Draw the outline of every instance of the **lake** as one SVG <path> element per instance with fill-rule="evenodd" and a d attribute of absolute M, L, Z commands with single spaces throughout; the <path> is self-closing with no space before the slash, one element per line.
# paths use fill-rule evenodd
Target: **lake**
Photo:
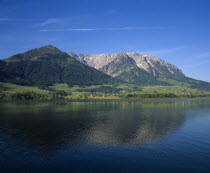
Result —
<path fill-rule="evenodd" d="M 151 173 L 184 173 L 188 172 L 193 173 L 210 173 L 210 99 L 153 99 L 149 100 L 120 100 L 71 102 L 69 101 L 59 101 L 1 102 L 0 105 L 0 173 L 31 173 L 50 172 L 95 173 L 118 173 L 138 173 L 142 172 Z"/>

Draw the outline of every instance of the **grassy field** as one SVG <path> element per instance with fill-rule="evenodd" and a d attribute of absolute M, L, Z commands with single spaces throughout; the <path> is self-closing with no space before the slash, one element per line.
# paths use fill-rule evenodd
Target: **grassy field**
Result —
<path fill-rule="evenodd" d="M 6 83 L 1 83 L 0 81 L 0 85 L 6 90 L 1 92 L 8 94 L 13 94 L 19 92 L 32 92 L 32 91 L 36 93 L 43 94 L 47 94 L 50 92 L 45 90 L 44 90 L 37 88 L 39 87 L 31 86 L 23 86 L 14 84 Z"/>
<path fill-rule="evenodd" d="M 131 94 L 141 95 L 150 94 L 148 95 L 169 94 L 174 94 L 178 96 L 178 97 L 195 96 L 210 96 L 210 92 L 198 90 L 196 89 L 190 88 L 185 84 L 171 80 L 170 83 L 177 86 L 141 86 L 132 84 L 112 85 L 103 85 L 81 86 L 70 86 L 67 84 L 55 84 L 46 88 L 31 86 L 23 86 L 7 83 L 0 83 L 1 88 L 0 93 L 7 95 L 11 95 L 17 93 L 32 92 L 40 94 L 47 95 L 54 93 L 64 92 L 65 93 L 64 98 L 69 99 L 118 99 L 122 98 L 127 95 L 133 95 Z"/>
<path fill-rule="evenodd" d="M 208 92 L 195 89 L 184 86 L 142 86 L 130 84 L 126 84 L 117 86 L 109 85 L 96 85 L 83 87 L 75 86 L 69 88 L 67 84 L 54 84 L 56 85 L 49 87 L 57 90 L 62 90 L 66 91 L 73 92 L 73 94 L 87 94 L 87 92 L 77 92 L 77 89 L 91 89 L 98 88 L 101 86 L 105 86 L 114 87 L 122 89 L 123 90 L 119 92 L 119 94 L 136 92 L 137 93 L 146 93 L 150 94 L 157 93 L 174 93 L 176 94 L 191 93 L 206 94 L 210 92 Z M 105 93 L 99 92 L 95 92 L 98 94 L 103 94 Z M 143 91 L 138 91 L 138 90 L 142 90 Z"/>
<path fill-rule="evenodd" d="M 168 83 L 175 86 L 189 87 L 190 87 L 192 86 L 188 83 L 180 82 L 172 79 L 158 78 L 159 81 L 167 82 Z"/>

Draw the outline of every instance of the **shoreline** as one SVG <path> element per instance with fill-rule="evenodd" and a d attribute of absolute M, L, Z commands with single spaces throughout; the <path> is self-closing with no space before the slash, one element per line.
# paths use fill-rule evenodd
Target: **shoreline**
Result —
<path fill-rule="evenodd" d="M 195 98 L 141 98 L 123 99 L 48 99 L 38 100 L 34 99 L 28 100 L 0 100 L 0 104 L 3 103 L 23 102 L 25 103 L 40 102 L 176 102 L 187 101 L 210 100 L 210 97 L 197 97 Z"/>

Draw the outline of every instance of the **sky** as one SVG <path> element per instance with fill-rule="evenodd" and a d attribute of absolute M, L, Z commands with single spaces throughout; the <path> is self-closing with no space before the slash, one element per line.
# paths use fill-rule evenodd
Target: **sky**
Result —
<path fill-rule="evenodd" d="M 210 0 L 0 0 L 0 59 L 6 58 L 18 53 L 24 52 L 30 49 L 37 48 L 46 45 L 52 45 L 63 51 L 72 51 L 76 53 L 83 53 L 87 54 L 100 53 L 116 53 L 121 51 L 130 52 L 137 52 L 141 54 L 151 54 L 167 61 L 177 66 L 189 77 L 210 82 Z"/>

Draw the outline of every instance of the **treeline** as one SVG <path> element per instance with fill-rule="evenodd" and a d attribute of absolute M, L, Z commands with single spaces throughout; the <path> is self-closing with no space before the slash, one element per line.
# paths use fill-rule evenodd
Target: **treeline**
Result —
<path fill-rule="evenodd" d="M 55 99 L 63 99 L 67 96 L 72 94 L 71 93 L 63 91 L 64 90 L 60 90 L 58 91 L 54 91 L 50 92 L 47 94 L 36 93 L 32 91 L 24 92 L 17 92 L 13 94 L 7 94 L 0 92 L 0 99 L 3 100 L 38 100 Z"/>
<path fill-rule="evenodd" d="M 205 81 L 198 80 L 191 78 L 187 77 L 183 76 L 185 77 L 176 78 L 174 79 L 180 82 L 186 83 L 190 85 L 190 88 L 195 88 L 200 90 L 209 91 L 210 91 L 210 83 Z"/>
<path fill-rule="evenodd" d="M 5 91 L 6 91 L 6 88 L 2 86 L 4 85 L 0 84 L 0 92 Z"/>
<path fill-rule="evenodd" d="M 132 93 L 128 94 L 122 95 L 119 97 L 127 99 L 130 98 L 176 98 L 177 96 L 176 94 L 172 93 L 168 93 L 160 94 L 156 93 L 152 94 L 141 94 Z"/>
<path fill-rule="evenodd" d="M 109 93 L 117 93 L 123 90 L 122 88 L 118 88 L 109 86 L 101 86 L 97 88 L 90 88 L 78 89 L 75 91 L 82 92 L 99 92 L 108 94 Z"/>
<path fill-rule="evenodd" d="M 126 99 L 133 98 L 189 98 L 204 97 L 210 97 L 210 95 L 205 95 L 189 94 L 182 94 L 166 93 L 159 93 L 147 94 L 143 94 L 129 93 L 131 94 L 120 95 L 120 98 Z"/>

